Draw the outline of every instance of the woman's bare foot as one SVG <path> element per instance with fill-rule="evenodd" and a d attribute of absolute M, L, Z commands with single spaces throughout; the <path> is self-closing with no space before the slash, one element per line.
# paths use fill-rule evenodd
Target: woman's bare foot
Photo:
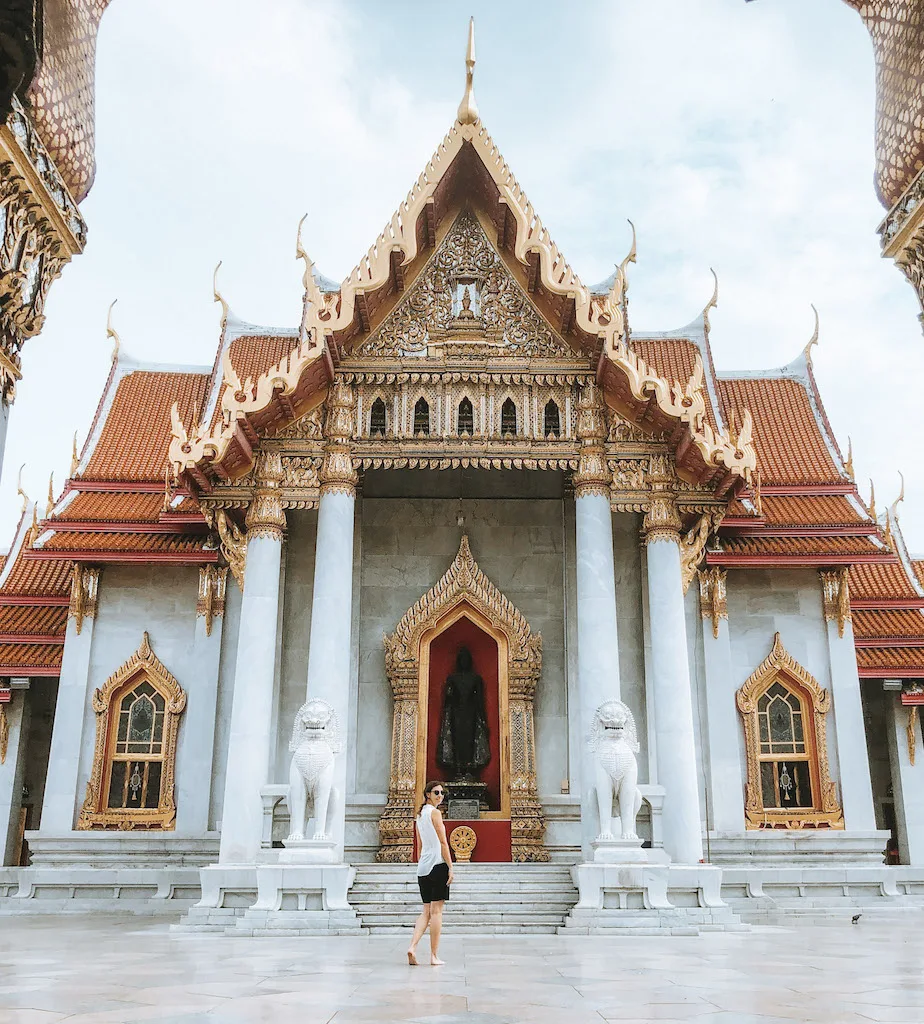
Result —
<path fill-rule="evenodd" d="M 408 964 L 414 966 L 418 965 L 418 961 L 415 954 L 415 950 L 409 949 L 407 952 Z"/>
<path fill-rule="evenodd" d="M 441 960 L 436 956 L 431 956 L 431 961 L 430 959 L 431 966 L 437 966 L 444 965 L 445 961 Z"/>

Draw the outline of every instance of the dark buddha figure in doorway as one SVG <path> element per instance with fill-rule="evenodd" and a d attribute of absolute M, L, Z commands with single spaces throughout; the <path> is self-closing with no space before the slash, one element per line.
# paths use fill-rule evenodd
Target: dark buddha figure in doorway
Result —
<path fill-rule="evenodd" d="M 478 781 L 482 769 L 490 762 L 490 754 L 483 678 L 474 671 L 472 656 L 467 647 L 461 646 L 457 653 L 455 671 L 447 677 L 444 696 L 437 755 L 438 763 L 452 774 L 449 781 L 468 782 Z"/>

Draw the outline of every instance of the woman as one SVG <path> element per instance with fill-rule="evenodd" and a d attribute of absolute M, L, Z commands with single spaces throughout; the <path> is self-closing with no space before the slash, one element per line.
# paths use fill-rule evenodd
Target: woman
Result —
<path fill-rule="evenodd" d="M 411 943 L 407 951 L 408 963 L 417 966 L 416 947 L 429 926 L 430 931 L 431 965 L 436 966 L 445 963 L 438 958 L 438 947 L 441 933 L 443 906 L 449 895 L 449 887 L 453 880 L 452 860 L 441 813 L 438 808 L 444 796 L 443 783 L 430 781 L 425 787 L 424 800 L 416 821 L 420 852 L 417 875 L 422 900 L 424 907 L 416 923 Z"/>

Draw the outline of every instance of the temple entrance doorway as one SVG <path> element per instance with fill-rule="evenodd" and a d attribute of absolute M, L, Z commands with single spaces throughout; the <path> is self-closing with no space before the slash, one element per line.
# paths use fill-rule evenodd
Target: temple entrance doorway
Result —
<path fill-rule="evenodd" d="M 462 602 L 422 640 L 422 654 L 428 685 L 421 688 L 422 743 L 426 754 L 419 759 L 418 790 L 421 794 L 427 780 L 443 781 L 447 790 L 442 808 L 448 832 L 462 824 L 473 829 L 478 837 L 472 861 L 511 861 L 508 745 L 503 740 L 508 724 L 506 663 L 507 639 L 501 631 L 495 637 L 492 626 L 466 602 Z"/>
<path fill-rule="evenodd" d="M 533 708 L 533 696 L 541 668 L 541 636 L 532 633 L 524 617 L 484 574 L 475 561 L 464 535 L 456 557 L 441 579 L 408 610 L 385 641 L 386 669 L 395 699 L 388 801 L 380 821 L 381 844 L 377 857 L 380 862 L 408 862 L 414 859 L 415 817 L 428 779 L 444 781 L 452 807 L 445 807 L 451 843 L 453 829 L 463 825 L 476 833 L 472 861 L 545 862 L 550 858 L 544 844 L 545 821 L 537 794 Z"/>

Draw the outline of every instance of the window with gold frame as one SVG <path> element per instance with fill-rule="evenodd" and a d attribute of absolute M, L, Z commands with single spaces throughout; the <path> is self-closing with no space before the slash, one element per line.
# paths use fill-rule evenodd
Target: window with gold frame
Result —
<path fill-rule="evenodd" d="M 744 723 L 747 756 L 746 825 L 748 829 L 781 828 L 844 828 L 843 816 L 829 773 L 826 738 L 826 716 L 830 708 L 830 696 L 805 669 L 787 653 L 777 632 L 771 653 L 736 694 L 736 701 Z"/>
<path fill-rule="evenodd" d="M 139 650 L 94 693 L 93 706 L 97 716 L 97 731 L 93 766 L 85 800 L 77 822 L 77 829 L 173 829 L 175 825 L 174 779 L 177 732 L 180 716 L 185 707 L 186 694 L 152 651 L 146 632 Z"/>

